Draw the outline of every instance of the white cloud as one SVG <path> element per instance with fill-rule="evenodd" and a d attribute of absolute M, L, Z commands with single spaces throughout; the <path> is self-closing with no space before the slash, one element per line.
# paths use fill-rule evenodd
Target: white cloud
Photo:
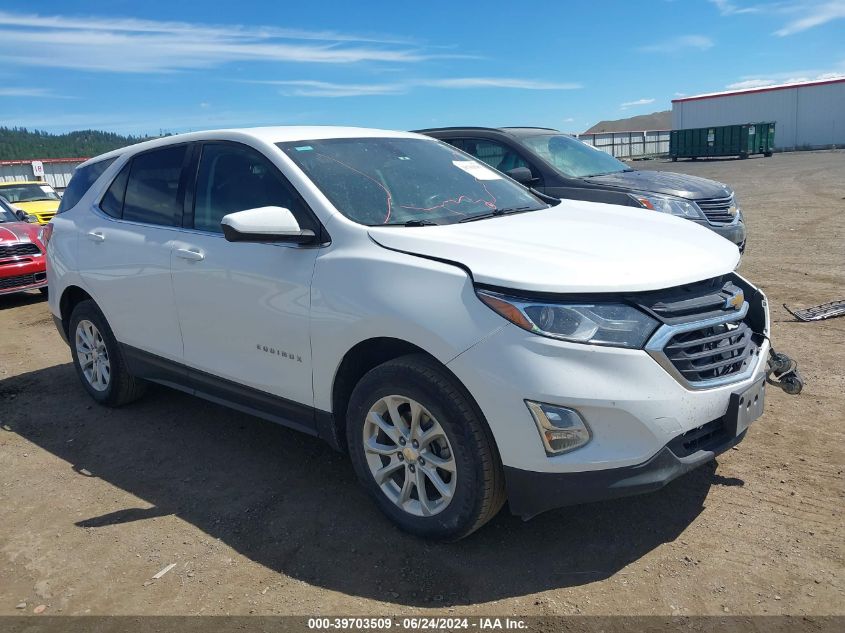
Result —
<path fill-rule="evenodd" d="M 581 88 L 581 84 L 507 78 L 485 77 L 467 77 L 465 78 L 456 78 L 421 80 L 416 84 L 432 87 L 465 89 L 463 88 L 501 88 L 531 90 L 571 90 Z"/>
<path fill-rule="evenodd" d="M 373 36 L 343 33 L 335 31 L 313 31 L 298 29 L 290 29 L 268 26 L 215 25 L 168 21 L 159 21 L 128 18 L 73 17 L 61 15 L 48 16 L 35 14 L 22 14 L 0 11 L 0 25 L 21 27 L 54 28 L 63 30 L 104 31 L 108 32 L 157 33 L 204 35 L 212 37 L 229 37 L 266 39 L 270 38 L 331 41 L 364 42 L 387 44 L 413 44 L 413 40 L 391 36 Z"/>
<path fill-rule="evenodd" d="M 402 83 L 392 84 L 347 84 L 310 80 L 283 80 L 285 81 L 257 82 L 291 87 L 281 90 L 282 94 L 288 96 L 315 97 L 346 97 L 399 94 L 407 91 L 407 85 Z"/>
<path fill-rule="evenodd" d="M 706 50 L 714 46 L 714 42 L 709 37 L 701 35 L 685 35 L 681 36 L 662 38 L 656 43 L 639 47 L 638 51 L 651 52 L 668 53 L 691 49 L 702 51 Z"/>
<path fill-rule="evenodd" d="M 783 37 L 804 31 L 825 24 L 834 20 L 845 18 L 845 0 L 832 0 L 816 4 L 801 3 L 800 10 L 801 17 L 794 19 L 775 32 L 776 35 Z"/>
<path fill-rule="evenodd" d="M 52 95 L 50 89 L 40 88 L 14 87 L 0 87 L 0 97 L 50 97 L 55 98 L 55 95 Z"/>
<path fill-rule="evenodd" d="M 106 72 L 142 73 L 170 72 L 188 69 L 216 67 L 229 62 L 245 61 L 339 64 L 365 62 L 413 63 L 435 58 L 458 57 L 447 53 L 430 53 L 418 46 L 388 37 L 380 38 L 325 31 L 307 31 L 266 27 L 221 26 L 133 19 L 80 18 L 0 12 L 0 56 L 6 65 L 42 66 Z"/>
<path fill-rule="evenodd" d="M 730 90 L 738 90 L 758 88 L 776 84 L 778 82 L 772 79 L 754 78 L 756 79 L 749 79 L 736 82 L 727 85 L 726 88 Z"/>
<path fill-rule="evenodd" d="M 773 85 L 812 81 L 821 81 L 831 79 L 837 79 L 845 77 L 845 59 L 827 70 L 807 70 L 742 76 L 736 81 L 725 86 L 726 90 L 738 90 L 759 88 Z"/>
<path fill-rule="evenodd" d="M 651 104 L 655 102 L 655 98 L 645 98 L 637 100 L 628 102 L 621 103 L 619 108 L 624 109 Z"/>
<path fill-rule="evenodd" d="M 494 77 L 466 77 L 462 78 L 414 79 L 399 82 L 363 84 L 339 83 L 311 80 L 262 80 L 248 82 L 255 83 L 283 86 L 282 93 L 287 96 L 316 97 L 346 97 L 403 94 L 414 88 L 467 89 L 490 88 L 532 90 L 569 90 L 581 88 L 580 84 L 525 79 Z"/>
<path fill-rule="evenodd" d="M 774 32 L 775 35 L 782 37 L 805 31 L 832 21 L 845 18 L 845 0 L 787 0 L 766 4 L 759 4 L 742 6 L 730 0 L 710 0 L 718 9 L 721 15 L 728 16 L 756 13 L 765 13 L 782 16 L 788 19 L 786 24 Z"/>
<path fill-rule="evenodd" d="M 687 93 L 681 92 L 675 92 L 674 95 L 676 97 L 682 97 L 686 96 Z"/>
<path fill-rule="evenodd" d="M 716 6 L 722 16 L 726 16 L 740 14 L 758 13 L 761 11 L 762 7 L 758 5 L 742 7 L 728 0 L 710 0 L 710 2 Z"/>

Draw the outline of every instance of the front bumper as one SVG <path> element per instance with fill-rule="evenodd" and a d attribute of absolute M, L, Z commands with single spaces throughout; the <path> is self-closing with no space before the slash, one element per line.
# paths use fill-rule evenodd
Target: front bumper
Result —
<path fill-rule="evenodd" d="M 704 389 L 687 389 L 644 350 L 577 344 L 535 335 L 508 323 L 498 331 L 446 364 L 474 397 L 492 431 L 503 466 L 541 473 L 559 473 L 592 472 L 639 465 L 650 459 L 677 436 L 725 416 L 733 393 L 749 387 L 765 373 L 769 344 L 765 340 L 759 347 L 747 377 L 732 383 Z M 547 457 L 535 423 L 526 404 L 526 399 L 577 410 L 589 427 L 592 437 L 588 444 L 564 454 Z"/>
<path fill-rule="evenodd" d="M 739 247 L 743 249 L 746 239 L 746 228 L 744 222 L 740 219 L 734 223 L 722 225 L 715 225 L 705 221 L 697 222 L 735 244 Z"/>
<path fill-rule="evenodd" d="M 546 511 L 562 507 L 653 492 L 662 488 L 673 480 L 706 463 L 744 439 L 746 432 L 736 435 L 730 435 L 724 419 L 720 418 L 704 426 L 712 435 L 701 447 L 689 454 L 684 454 L 684 440 L 689 433 L 680 435 L 645 462 L 632 466 L 588 472 L 560 473 L 539 473 L 505 466 L 505 472 L 510 512 L 526 520 Z"/>
<path fill-rule="evenodd" d="M 32 290 L 39 289 L 47 286 L 46 272 L 42 269 L 41 271 L 32 273 L 22 273 L 18 271 L 13 275 L 0 276 L 0 296 L 10 294 Z"/>

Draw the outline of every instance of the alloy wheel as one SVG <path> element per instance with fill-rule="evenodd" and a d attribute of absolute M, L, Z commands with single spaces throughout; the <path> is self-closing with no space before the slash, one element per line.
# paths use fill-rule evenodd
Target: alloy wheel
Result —
<path fill-rule="evenodd" d="M 453 498 L 456 490 L 457 467 L 453 451 L 445 432 L 433 415 L 417 401 L 401 395 L 391 395 L 378 400 L 367 414 L 363 430 L 363 446 L 368 467 L 375 481 L 385 495 L 402 510 L 416 516 L 431 516 L 444 511 Z"/>
<path fill-rule="evenodd" d="M 81 320 L 77 325 L 75 333 L 75 345 L 81 370 L 88 383 L 97 391 L 105 391 L 109 385 L 111 374 L 111 367 L 107 348 L 99 329 L 90 320 Z"/>

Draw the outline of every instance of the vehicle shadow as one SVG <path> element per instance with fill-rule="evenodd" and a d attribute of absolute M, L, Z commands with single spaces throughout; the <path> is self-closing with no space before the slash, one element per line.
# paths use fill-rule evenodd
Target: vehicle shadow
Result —
<path fill-rule="evenodd" d="M 48 298 L 36 289 L 35 291 L 27 291 L 4 295 L 0 295 L 0 310 L 11 309 L 37 303 L 46 303 Z"/>
<path fill-rule="evenodd" d="M 127 508 L 100 516 L 88 516 L 74 525 L 89 530 L 173 513 L 264 566 L 313 585 L 349 594 L 405 605 L 444 606 L 484 602 L 596 581 L 610 576 L 665 542 L 674 541 L 699 514 L 711 485 L 743 485 L 741 480 L 719 477 L 712 463 L 678 480 L 656 494 L 558 510 L 524 523 L 504 511 L 489 524 L 462 542 L 445 544 L 427 542 L 400 532 L 380 514 L 356 482 L 348 460 L 316 439 L 165 388 L 152 388 L 143 400 L 118 410 L 102 408 L 90 401 L 69 363 L 0 381 L 0 402 L 5 406 L 3 431 L 14 432 L 69 463 L 78 476 L 97 477 L 155 505 L 151 509 Z"/>

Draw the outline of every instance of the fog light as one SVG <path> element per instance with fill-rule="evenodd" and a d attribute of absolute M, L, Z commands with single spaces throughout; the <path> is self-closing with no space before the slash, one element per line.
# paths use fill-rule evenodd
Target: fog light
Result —
<path fill-rule="evenodd" d="M 591 438 L 590 430 L 577 411 L 564 407 L 525 400 L 527 405 L 537 425 L 547 455 L 558 455 L 578 448 L 589 442 Z"/>

